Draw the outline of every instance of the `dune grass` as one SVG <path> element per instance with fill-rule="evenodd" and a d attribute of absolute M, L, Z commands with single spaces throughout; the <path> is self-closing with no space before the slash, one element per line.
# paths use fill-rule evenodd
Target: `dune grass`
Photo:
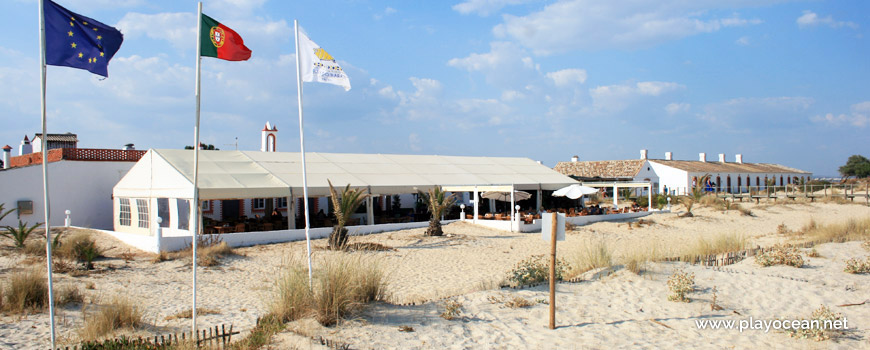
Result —
<path fill-rule="evenodd" d="M 702 237 L 698 237 L 691 243 L 680 249 L 675 252 L 674 256 L 679 256 L 684 261 L 689 262 L 694 261 L 700 257 L 738 251 L 745 249 L 748 245 L 748 238 L 744 235 L 736 233 L 722 233 L 706 238 Z"/>
<path fill-rule="evenodd" d="M 386 278 L 379 260 L 359 254 L 345 254 L 332 255 L 319 264 L 319 269 L 315 271 L 312 289 L 308 289 L 308 278 L 306 265 L 299 258 L 294 258 L 286 263 L 281 276 L 276 283 L 275 294 L 270 307 L 270 313 L 282 321 L 286 322 L 305 317 L 314 317 L 317 321 L 326 326 L 334 325 L 340 320 L 361 310 L 367 302 L 386 299 Z"/>
<path fill-rule="evenodd" d="M 198 265 L 208 267 L 215 266 L 220 264 L 220 259 L 229 256 L 236 254 L 233 248 L 216 236 L 205 236 L 198 238 L 197 245 L 197 261 Z M 169 253 L 161 252 L 153 257 L 151 263 L 157 263 L 170 260 L 183 259 L 190 259 L 192 256 L 192 245 L 188 245 L 185 249 Z"/>
<path fill-rule="evenodd" d="M 603 239 L 600 239 L 587 241 L 575 251 L 569 253 L 568 263 L 570 267 L 570 273 L 569 278 L 573 278 L 587 271 L 599 268 L 610 267 L 613 263 L 612 252 Z"/>
<path fill-rule="evenodd" d="M 82 339 L 89 340 L 94 340 L 101 337 L 123 328 L 136 328 L 143 325 L 143 313 L 139 306 L 131 300 L 124 297 L 116 296 L 107 305 L 98 306 L 96 312 L 89 313 L 85 309 L 85 318 L 84 325 L 79 332 Z"/>
<path fill-rule="evenodd" d="M 84 296 L 79 288 L 74 285 L 69 284 L 65 284 L 59 286 L 56 290 L 54 296 L 56 306 L 64 306 L 70 304 L 81 304 L 84 300 Z"/>
<path fill-rule="evenodd" d="M 10 314 L 24 314 L 34 312 L 41 312 L 48 304 L 48 293 L 47 280 L 44 273 L 41 270 L 35 269 L 13 273 L 3 287 L 3 296 L 5 296 L 5 301 L 1 303 L 4 311 Z"/>
<path fill-rule="evenodd" d="M 850 219 L 844 222 L 819 226 L 813 221 L 803 227 L 800 232 L 794 235 L 793 239 L 800 242 L 809 242 L 824 243 L 833 242 L 838 243 L 850 241 L 862 241 L 870 239 L 870 218 L 860 220 L 854 219 Z"/>
<path fill-rule="evenodd" d="M 103 250 L 97 246 L 96 241 L 87 232 L 81 232 L 73 235 L 68 238 L 62 240 L 55 253 L 61 257 L 81 263 L 88 269 L 92 269 L 94 260 L 103 256 Z"/>

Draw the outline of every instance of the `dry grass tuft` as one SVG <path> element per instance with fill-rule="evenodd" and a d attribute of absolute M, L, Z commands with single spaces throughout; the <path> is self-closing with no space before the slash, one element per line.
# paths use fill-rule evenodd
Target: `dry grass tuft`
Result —
<path fill-rule="evenodd" d="M 200 266 L 209 267 L 219 265 L 220 259 L 232 255 L 236 255 L 233 249 L 225 242 L 221 241 L 220 237 L 205 236 L 197 240 L 197 264 Z M 190 259 L 192 256 L 192 244 L 185 249 L 171 253 L 161 252 L 152 258 L 152 263 L 158 263 L 163 261 L 181 259 Z"/>
<path fill-rule="evenodd" d="M 386 299 L 386 277 L 378 259 L 356 254 L 342 254 L 333 256 L 319 264 L 319 270 L 315 271 L 312 289 L 308 289 L 308 278 L 306 265 L 297 257 L 285 264 L 283 275 L 277 282 L 275 295 L 269 312 L 285 322 L 312 315 L 322 324 L 326 326 L 332 325 L 342 319 L 359 311 L 368 302 Z"/>
<path fill-rule="evenodd" d="M 3 305 L 5 311 L 11 314 L 25 314 L 31 312 L 41 312 L 48 304 L 48 292 L 47 281 L 45 275 L 41 270 L 34 269 L 14 273 L 10 277 L 4 289 L 3 293 L 6 299 Z"/>
<path fill-rule="evenodd" d="M 862 241 L 870 239 L 870 218 L 861 220 L 850 219 L 844 223 L 825 225 L 818 225 L 812 220 L 799 231 L 792 236 L 792 239 L 798 243 L 803 242 L 828 243 L 830 242 L 839 243 L 850 241 Z"/>
<path fill-rule="evenodd" d="M 462 314 L 462 310 L 463 304 L 456 300 L 452 299 L 444 300 L 445 311 L 439 316 L 447 320 L 452 320 L 458 317 Z"/>
<path fill-rule="evenodd" d="M 573 255 L 569 255 L 570 277 L 571 278 L 588 271 L 598 268 L 608 267 L 612 266 L 612 255 L 611 251 L 607 246 L 604 240 L 599 239 L 585 242 L 578 250 L 573 252 Z"/>
<path fill-rule="evenodd" d="M 192 318 L 192 313 L 190 309 L 186 309 L 174 314 L 166 317 L 165 320 L 170 321 L 168 320 L 180 319 L 185 318 L 183 319 L 188 319 Z M 206 308 L 197 308 L 196 314 L 199 315 L 220 314 L 220 311 L 218 310 Z"/>
<path fill-rule="evenodd" d="M 84 296 L 80 290 L 76 286 L 72 285 L 61 285 L 56 291 L 54 296 L 55 300 L 55 304 L 58 306 L 64 306 L 70 304 L 82 304 L 84 300 Z"/>
<path fill-rule="evenodd" d="M 151 263 L 156 263 L 163 262 L 169 260 L 170 260 L 169 254 L 168 253 L 164 251 L 160 251 L 160 252 L 154 255 L 151 260 Z"/>
<path fill-rule="evenodd" d="M 620 260 L 624 267 L 629 271 L 638 275 L 644 272 L 650 262 L 661 260 L 663 257 L 657 245 L 637 244 L 626 249 Z"/>
<path fill-rule="evenodd" d="M 74 260 L 83 264 L 88 269 L 92 269 L 94 260 L 102 256 L 103 251 L 96 244 L 95 240 L 86 232 L 81 232 L 62 240 L 60 245 L 56 251 L 59 256 L 70 260 Z"/>
<path fill-rule="evenodd" d="M 505 306 L 513 309 L 520 308 L 524 308 L 534 306 L 536 303 L 527 299 L 518 296 L 514 296 L 509 300 L 504 303 Z"/>
<path fill-rule="evenodd" d="M 685 262 L 692 262 L 701 257 L 739 251 L 745 249 L 748 244 L 748 238 L 744 235 L 736 233 L 722 233 L 708 238 L 698 237 L 693 244 L 687 245 L 679 254 Z"/>
<path fill-rule="evenodd" d="M 85 309 L 85 325 L 79 332 L 81 337 L 86 340 L 93 340 L 110 333 L 118 329 L 127 328 L 132 328 L 134 329 L 143 325 L 143 314 L 139 306 L 129 299 L 122 297 L 115 297 L 109 304 L 100 306 L 96 312 L 88 314 Z"/>

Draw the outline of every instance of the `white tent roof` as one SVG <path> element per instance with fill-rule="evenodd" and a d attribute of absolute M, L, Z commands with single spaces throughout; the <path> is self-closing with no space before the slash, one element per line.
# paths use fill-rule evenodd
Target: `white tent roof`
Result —
<path fill-rule="evenodd" d="M 528 158 L 475 157 L 417 155 L 306 153 L 309 196 L 329 196 L 327 178 L 335 185 L 369 188 L 373 194 L 411 193 L 437 186 L 472 186 L 513 185 L 520 190 L 553 190 L 578 182 Z M 294 196 L 302 196 L 301 153 L 244 151 L 199 151 L 199 186 L 201 199 L 222 199 L 276 197 L 289 196 L 292 190 Z M 151 149 L 114 188 L 115 196 L 138 197 L 192 198 L 193 150 L 161 150 Z"/>

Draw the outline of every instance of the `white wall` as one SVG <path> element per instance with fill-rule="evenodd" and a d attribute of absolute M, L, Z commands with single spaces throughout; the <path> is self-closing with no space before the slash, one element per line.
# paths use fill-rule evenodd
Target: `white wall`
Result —
<path fill-rule="evenodd" d="M 658 187 L 660 182 L 660 178 L 652 166 L 650 161 L 645 161 L 637 175 L 633 179 L 632 181 L 637 182 L 649 182 L 653 184 L 654 192 L 658 193 L 662 190 Z M 646 195 L 646 188 L 638 189 L 636 191 L 642 195 Z"/>
<path fill-rule="evenodd" d="M 64 160 L 48 164 L 50 199 L 51 203 L 51 225 L 56 226 L 63 226 L 65 218 L 64 210 L 71 210 L 72 225 L 77 226 L 104 229 L 111 229 L 113 225 L 113 213 L 112 190 L 115 185 L 136 162 L 110 162 L 72 161 Z M 15 208 L 20 200 L 33 200 L 33 214 L 21 215 L 21 220 L 31 223 L 44 222 L 44 211 L 42 169 L 41 165 L 13 168 L 0 171 L 0 203 L 5 203 L 6 209 Z M 0 226 L 17 225 L 18 218 L 16 214 L 10 214 L 1 222 Z"/>
<path fill-rule="evenodd" d="M 667 186 L 669 191 L 677 191 L 677 194 L 685 194 L 691 185 L 691 178 L 689 177 L 687 172 L 676 168 L 653 162 L 649 162 L 653 171 L 655 171 L 659 178 L 659 187 L 658 189 L 659 193 L 663 192 L 665 186 Z"/>

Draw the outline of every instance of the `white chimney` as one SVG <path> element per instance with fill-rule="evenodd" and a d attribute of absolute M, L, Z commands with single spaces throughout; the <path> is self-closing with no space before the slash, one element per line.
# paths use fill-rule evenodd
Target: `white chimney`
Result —
<path fill-rule="evenodd" d="M 648 150 L 644 149 L 640 150 L 640 159 L 642 159 L 644 160 L 648 158 Z"/>
<path fill-rule="evenodd" d="M 706 162 L 706 153 L 699 153 L 699 161 L 704 162 Z"/>
<path fill-rule="evenodd" d="M 543 165 L 542 161 L 536 161 L 537 164 L 542 165 Z"/>
<path fill-rule="evenodd" d="M 276 142 L 277 132 L 277 128 L 271 125 L 268 121 L 261 133 L 261 152 L 277 152 Z"/>
<path fill-rule="evenodd" d="M 741 164 L 743 164 L 743 159 L 742 154 L 737 154 L 736 153 L 735 158 L 736 163 Z"/>
<path fill-rule="evenodd" d="M 6 146 L 2 148 L 3 152 L 3 169 L 7 169 L 11 167 L 10 160 L 10 156 L 12 148 L 11 146 L 7 145 Z"/>
<path fill-rule="evenodd" d="M 30 141 L 26 135 L 25 135 L 19 147 L 19 156 L 27 154 L 33 153 L 33 149 L 31 144 Z"/>
<path fill-rule="evenodd" d="M 724 163 L 726 162 L 725 155 L 724 153 L 720 153 L 719 156 L 719 161 L 720 163 Z"/>
<path fill-rule="evenodd" d="M 123 148 L 121 149 L 126 150 L 135 150 L 134 145 L 135 144 L 130 143 L 129 144 L 125 144 Z"/>
<path fill-rule="evenodd" d="M 673 160 L 672 153 L 673 152 L 665 152 L 665 160 Z"/>
<path fill-rule="evenodd" d="M 575 155 L 573 157 L 572 155 L 571 161 L 574 162 L 578 162 L 579 160 L 579 156 Z"/>

